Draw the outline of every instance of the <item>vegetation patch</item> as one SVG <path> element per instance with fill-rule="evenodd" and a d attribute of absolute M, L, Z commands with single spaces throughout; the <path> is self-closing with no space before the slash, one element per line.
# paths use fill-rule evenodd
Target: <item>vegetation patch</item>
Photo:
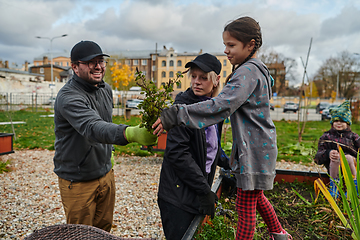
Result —
<path fill-rule="evenodd" d="M 264 191 L 264 193 L 273 206 L 277 214 L 278 218 L 284 229 L 292 235 L 294 239 L 313 240 L 327 239 L 330 240 L 340 240 L 351 239 L 350 232 L 346 230 L 326 199 L 321 194 L 316 203 L 314 203 L 315 191 L 312 183 L 298 183 L 300 182 L 288 183 L 274 183 L 274 189 L 269 191 Z M 235 239 L 237 219 L 237 213 L 235 208 L 236 194 L 231 194 L 231 188 L 225 188 L 219 201 L 221 207 L 218 205 L 214 219 L 206 221 L 202 226 L 198 228 L 195 239 Z M 256 229 L 254 239 L 269 239 L 269 234 L 265 223 L 261 216 L 257 212 Z"/>

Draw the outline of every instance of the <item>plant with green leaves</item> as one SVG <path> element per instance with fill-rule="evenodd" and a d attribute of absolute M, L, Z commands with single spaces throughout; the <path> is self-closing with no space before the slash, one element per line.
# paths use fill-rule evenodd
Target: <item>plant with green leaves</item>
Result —
<path fill-rule="evenodd" d="M 293 144 L 289 144 L 286 146 L 279 148 L 279 153 L 284 154 L 294 154 L 303 156 L 307 156 L 311 155 L 314 150 L 311 148 L 306 147 L 305 145 L 298 142 L 299 143 Z"/>
<path fill-rule="evenodd" d="M 341 147 L 338 146 L 340 154 L 341 167 L 339 173 L 339 183 L 335 183 L 339 191 L 342 202 L 342 206 L 348 218 L 344 216 L 336 202 L 337 199 L 334 199 L 321 179 L 315 180 L 314 185 L 317 196 L 318 196 L 321 190 L 325 197 L 328 201 L 343 224 L 345 228 L 351 229 L 352 233 L 351 235 L 354 240 L 360 240 L 360 200 L 358 196 L 358 190 L 351 172 L 350 167 L 347 161 L 344 153 Z M 360 173 L 357 169 L 356 179 L 360 179 Z M 357 158 L 357 167 L 359 167 L 359 152 Z"/>
<path fill-rule="evenodd" d="M 173 88 L 174 84 L 180 85 L 180 79 L 184 76 L 180 73 L 176 73 L 176 79 L 169 79 L 168 82 L 163 84 L 159 89 L 156 85 L 152 80 L 147 80 L 144 74 L 136 68 L 135 78 L 136 84 L 141 87 L 144 94 L 145 92 L 146 97 L 143 102 L 139 104 L 139 108 L 141 108 L 142 120 L 140 126 L 146 128 L 150 132 L 152 132 L 152 126 L 161 114 L 162 110 L 168 106 L 168 104 L 172 103 L 171 93 L 173 92 Z"/>
<path fill-rule="evenodd" d="M 0 161 L 0 174 L 2 174 L 4 172 L 9 172 L 10 170 L 8 166 L 10 163 L 9 159 L 8 161 L 4 162 Z"/>
<path fill-rule="evenodd" d="M 210 240 L 215 239 L 235 239 L 236 231 L 236 221 L 234 225 L 234 223 L 230 223 L 231 221 L 224 216 L 220 215 L 222 216 L 215 216 L 213 219 L 209 220 L 202 226 L 197 230 L 199 231 L 194 237 L 194 239 L 206 239 Z M 235 226 L 230 226 L 233 225 Z"/>

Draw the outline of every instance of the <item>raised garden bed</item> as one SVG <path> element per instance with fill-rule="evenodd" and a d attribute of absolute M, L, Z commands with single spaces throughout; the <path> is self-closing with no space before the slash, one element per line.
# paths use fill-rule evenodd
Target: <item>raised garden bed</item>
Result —
<path fill-rule="evenodd" d="M 0 133 L 0 155 L 2 155 L 7 154 L 14 153 L 13 148 L 13 135 L 15 134 L 7 133 Z"/>

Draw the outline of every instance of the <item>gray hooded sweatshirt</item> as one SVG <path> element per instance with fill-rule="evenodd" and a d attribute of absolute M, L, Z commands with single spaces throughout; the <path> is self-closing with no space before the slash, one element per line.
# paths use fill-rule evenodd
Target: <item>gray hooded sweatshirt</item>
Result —
<path fill-rule="evenodd" d="M 237 186 L 243 190 L 269 190 L 273 188 L 273 182 L 276 174 L 275 167 L 277 155 L 276 134 L 275 126 L 270 117 L 270 105 L 269 101 L 272 95 L 271 86 L 271 77 L 267 68 L 260 60 L 252 58 L 248 61 L 238 68 L 230 80 L 224 87 L 219 95 L 209 100 L 189 105 L 173 105 L 171 108 L 164 110 L 160 117 L 163 125 L 166 130 L 178 125 L 184 125 L 191 128 L 200 129 L 217 123 L 229 117 L 231 122 L 233 141 L 232 151 L 230 159 L 230 164 L 236 176 L 237 182 Z"/>
<path fill-rule="evenodd" d="M 90 84 L 76 75 L 74 75 L 72 79 L 67 82 L 58 93 L 54 106 L 55 114 L 54 120 L 55 124 L 55 143 L 54 172 L 61 178 L 74 182 L 87 181 L 99 178 L 103 176 L 110 171 L 112 167 L 111 160 L 112 144 L 125 145 L 128 143 L 123 134 L 124 130 L 128 125 L 119 125 L 112 123 L 112 115 L 113 99 L 111 87 L 107 83 L 103 82 L 97 87 Z"/>

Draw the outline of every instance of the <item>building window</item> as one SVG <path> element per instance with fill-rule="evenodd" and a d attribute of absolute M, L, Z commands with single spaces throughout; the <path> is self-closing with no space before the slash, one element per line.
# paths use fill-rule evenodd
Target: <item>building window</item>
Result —
<path fill-rule="evenodd" d="M 146 76 L 146 71 L 142 71 L 143 75 Z"/>
<path fill-rule="evenodd" d="M 40 73 L 43 74 L 44 72 L 44 68 L 40 68 Z"/>
<path fill-rule="evenodd" d="M 164 59 L 162 62 L 162 67 L 165 67 L 166 65 L 166 61 Z"/>
<path fill-rule="evenodd" d="M 180 81 L 177 85 L 177 89 L 181 89 L 181 83 Z"/>
<path fill-rule="evenodd" d="M 155 61 L 156 59 L 156 55 L 152 55 L 152 60 Z"/>
<path fill-rule="evenodd" d="M 137 66 L 139 64 L 139 60 L 133 60 L 133 65 Z"/>
<path fill-rule="evenodd" d="M 54 66 L 55 65 L 59 65 L 59 62 L 55 62 Z"/>
<path fill-rule="evenodd" d="M 163 82 L 160 84 L 164 87 L 165 87 L 165 83 Z"/>
<path fill-rule="evenodd" d="M 126 59 L 125 62 L 126 65 L 130 65 L 130 60 L 128 59 Z"/>
<path fill-rule="evenodd" d="M 166 72 L 164 70 L 162 73 L 162 77 L 165 78 L 166 76 Z"/>
<path fill-rule="evenodd" d="M 223 76 L 224 78 L 228 75 L 225 75 L 228 73 L 225 71 L 223 71 Z"/>
<path fill-rule="evenodd" d="M 141 61 L 141 65 L 146 66 L 147 65 L 147 61 L 148 60 L 144 59 L 142 60 Z"/>
<path fill-rule="evenodd" d="M 182 66 L 182 61 L 180 60 L 177 61 L 177 66 Z"/>
<path fill-rule="evenodd" d="M 69 62 L 66 62 L 66 66 L 69 66 Z"/>
<path fill-rule="evenodd" d="M 174 66 L 174 61 L 172 60 L 170 60 L 169 65 L 170 67 Z"/>
<path fill-rule="evenodd" d="M 156 71 L 156 66 L 153 65 L 152 67 L 152 71 Z"/>
<path fill-rule="evenodd" d="M 172 78 L 174 77 L 174 75 L 173 71 L 170 71 L 169 73 L 169 77 Z"/>
<path fill-rule="evenodd" d="M 227 66 L 227 61 L 226 58 L 223 62 L 223 66 Z"/>

